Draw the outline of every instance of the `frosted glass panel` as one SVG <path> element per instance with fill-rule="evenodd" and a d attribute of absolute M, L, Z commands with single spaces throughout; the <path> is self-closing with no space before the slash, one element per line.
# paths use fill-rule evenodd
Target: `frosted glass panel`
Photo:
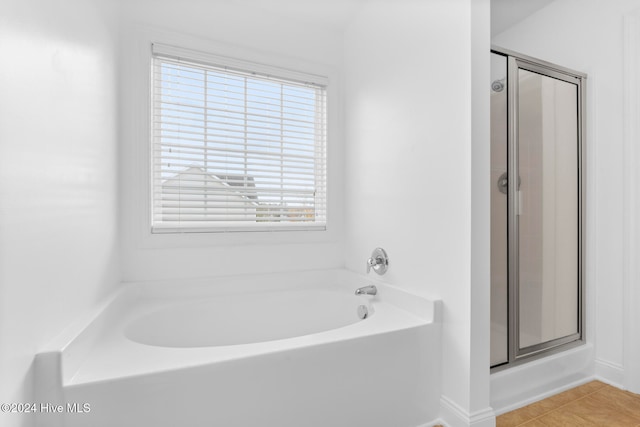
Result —
<path fill-rule="evenodd" d="M 579 280 L 578 239 L 579 222 L 578 149 L 578 86 L 558 79 L 519 69 L 518 127 L 520 190 L 518 203 L 519 213 L 519 349 L 525 348 L 578 333 Z"/>
<path fill-rule="evenodd" d="M 507 217 L 508 211 L 506 188 L 499 185 L 507 170 L 507 139 L 508 135 L 507 108 L 507 90 L 506 86 L 507 68 L 507 57 L 492 53 L 491 66 L 491 187 L 490 193 L 491 199 L 491 366 L 495 366 L 508 361 L 508 265 Z"/>

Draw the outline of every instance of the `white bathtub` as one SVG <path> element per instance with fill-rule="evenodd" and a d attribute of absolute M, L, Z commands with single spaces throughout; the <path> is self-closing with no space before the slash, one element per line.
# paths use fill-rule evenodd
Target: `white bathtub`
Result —
<path fill-rule="evenodd" d="M 354 289 L 373 283 L 369 279 L 342 270 L 201 280 L 184 283 L 129 283 L 97 314 L 77 324 L 42 351 L 36 358 L 36 382 L 39 402 L 89 404 L 89 413 L 38 413 L 38 425 L 48 427 L 60 426 L 159 427 L 171 426 L 260 427 L 414 427 L 426 425 L 437 418 L 439 401 L 440 325 L 437 319 L 437 304 L 378 282 L 378 296 L 354 296 Z M 366 306 L 369 316 L 362 321 L 356 312 L 361 304 Z"/>
<path fill-rule="evenodd" d="M 362 320 L 358 315 L 358 307 L 364 306 L 369 317 L 375 312 L 368 297 L 357 296 L 341 287 L 328 287 L 319 289 L 310 288 L 290 290 L 286 292 L 261 292 L 242 294 L 229 294 L 177 303 L 141 316 L 126 326 L 124 333 L 127 338 L 138 343 L 164 347 L 202 347 L 247 344 L 284 339 L 313 334 L 344 327 Z"/>

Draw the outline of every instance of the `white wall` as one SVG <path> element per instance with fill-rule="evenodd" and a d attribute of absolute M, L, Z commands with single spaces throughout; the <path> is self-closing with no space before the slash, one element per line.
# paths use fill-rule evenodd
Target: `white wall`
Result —
<path fill-rule="evenodd" d="M 0 362 L 0 398 L 4 401 L 26 401 L 31 393 L 30 365 L 36 349 L 113 288 L 120 278 L 138 280 L 337 267 L 345 264 L 359 273 L 374 246 L 387 248 L 392 264 L 386 280 L 444 302 L 444 328 L 442 389 L 449 411 L 460 418 L 449 422 L 481 421 L 488 404 L 488 198 L 471 196 L 485 172 L 488 178 L 488 95 L 480 83 L 488 78 L 488 6 L 486 0 L 370 1 L 359 12 L 353 7 L 353 20 L 343 35 L 340 21 L 267 10 L 260 1 L 144 0 L 124 1 L 119 23 L 110 2 L 95 0 L 8 0 L 0 18 L 0 52 L 14 61 L 0 68 Z M 326 233 L 262 233 L 257 235 L 153 236 L 146 234 L 148 86 L 148 47 L 150 41 L 189 45 L 193 48 L 306 71 L 326 73 L 331 78 L 330 181 L 330 230 Z M 0 414 L 2 426 L 29 425 L 29 419 Z M 348 123 L 347 137 L 343 139 L 342 103 Z M 335 6 L 335 2 L 318 2 L 320 9 Z M 118 248 L 118 199 L 121 243 Z M 344 62 L 346 66 L 346 85 L 341 81 Z M 118 267 L 118 249 L 122 255 L 122 272 Z M 346 193 L 348 216 L 342 211 Z"/>
<path fill-rule="evenodd" d="M 490 0 L 471 0 L 471 111 L 472 117 L 471 132 L 471 261 L 470 300 L 470 401 L 469 412 L 474 426 L 495 426 L 495 416 L 490 406 L 490 353 L 491 315 L 490 311 L 491 299 L 491 202 L 490 189 L 493 182 L 491 175 L 491 130 L 490 115 L 491 107 L 490 92 L 487 88 L 487 82 L 491 82 L 490 27 Z"/>
<path fill-rule="evenodd" d="M 204 2 L 197 0 L 178 1 L 164 0 L 131 0 L 123 3 L 121 121 L 123 125 L 121 142 L 122 188 L 122 227 L 123 275 L 125 280 L 196 277 L 340 267 L 344 264 L 343 251 L 343 159 L 341 97 L 342 36 L 338 22 L 306 15 L 322 4 L 311 1 L 298 6 L 296 1 L 282 0 L 269 7 L 257 0 Z M 148 217 L 148 104 L 149 46 L 152 41 L 166 43 L 226 56 L 328 76 L 330 80 L 329 93 L 328 189 L 329 205 L 328 232 L 217 233 L 202 235 L 150 235 Z"/>
<path fill-rule="evenodd" d="M 625 185 L 623 179 L 624 152 L 623 115 L 623 16 L 633 10 L 640 8 L 638 0 L 619 0 L 603 2 L 596 0 L 557 0 L 551 4 L 508 30 L 494 37 L 492 42 L 499 46 L 588 73 L 587 144 L 588 169 L 587 190 L 587 295 L 589 303 L 587 309 L 587 339 L 596 344 L 596 372 L 609 381 L 621 384 L 623 377 L 624 324 L 623 265 L 624 254 L 623 213 Z"/>
<path fill-rule="evenodd" d="M 98 0 L 4 0 L 0 17 L 0 54 L 3 59 L 0 78 L 0 402 L 33 402 L 32 360 L 38 349 L 113 288 L 119 280 L 117 249 L 116 86 L 117 12 L 111 3 Z M 0 413 L 0 426 L 30 426 L 33 421 L 29 416 Z"/>
<path fill-rule="evenodd" d="M 640 8 L 625 17 L 624 83 L 625 99 L 625 181 L 626 186 L 625 191 L 625 290 L 624 298 L 625 302 L 624 333 L 624 374 L 625 386 L 634 393 L 640 393 L 640 366 L 637 362 L 640 358 L 640 340 L 636 339 L 640 331 L 640 315 L 636 309 L 640 303 L 640 280 L 638 279 L 640 270 L 640 252 L 638 248 L 640 244 L 640 223 L 638 219 L 640 215 L 640 182 L 638 166 L 640 162 L 640 151 L 637 146 L 640 133 Z"/>
<path fill-rule="evenodd" d="M 346 266 L 352 270 L 363 273 L 366 260 L 375 247 L 382 246 L 390 256 L 390 270 L 380 279 L 444 301 L 442 391 L 445 410 L 453 417 L 446 420 L 452 425 L 482 419 L 480 413 L 488 408 L 489 342 L 488 212 L 489 144 L 488 92 L 481 84 L 489 81 L 489 53 L 488 2 L 457 1 L 407 1 L 397 2 L 371 1 L 347 28 L 345 36 L 346 244 Z M 479 198 L 472 201 L 472 177 L 485 182 Z M 472 255 L 474 272 L 481 276 L 473 279 L 476 300 L 472 302 Z M 473 141 L 479 145 L 472 154 L 472 135 L 475 130 Z M 472 238 L 472 211 L 476 228 Z M 486 252 L 486 256 L 477 258 L 478 250 Z M 472 111 L 479 114 L 472 124 Z"/>

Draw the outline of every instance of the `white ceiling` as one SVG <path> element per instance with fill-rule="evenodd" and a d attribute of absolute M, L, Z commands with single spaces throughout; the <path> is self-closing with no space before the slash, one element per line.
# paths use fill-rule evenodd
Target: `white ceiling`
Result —
<path fill-rule="evenodd" d="M 494 36 L 506 30 L 524 19 L 528 16 L 545 7 L 555 0 L 491 0 L 491 35 Z"/>
<path fill-rule="evenodd" d="M 336 28 L 343 29 L 356 14 L 363 5 L 373 0 L 271 0 L 267 2 L 263 0 L 224 0 L 241 6 L 261 9 L 266 13 L 279 15 L 284 17 Z M 555 0 L 491 0 L 491 35 L 493 36 L 502 32 L 553 2 Z M 382 0 L 391 2 L 394 0 Z"/>
<path fill-rule="evenodd" d="M 363 4 L 372 0 L 269 0 L 268 2 L 263 0 L 227 0 L 236 4 L 248 7 L 261 9 L 268 13 L 271 13 L 292 19 L 343 29 L 356 14 Z"/>

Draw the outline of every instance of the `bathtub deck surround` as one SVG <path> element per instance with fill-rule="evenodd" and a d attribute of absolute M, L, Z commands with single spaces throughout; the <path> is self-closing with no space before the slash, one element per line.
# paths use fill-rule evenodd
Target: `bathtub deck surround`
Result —
<path fill-rule="evenodd" d="M 285 427 L 303 425 L 351 427 L 355 425 L 413 427 L 432 424 L 438 418 L 440 354 L 440 331 L 439 304 L 376 281 L 377 294 L 354 295 L 356 289 L 372 287 L 372 279 L 343 270 L 332 270 L 268 275 L 206 279 L 183 282 L 128 283 L 95 317 L 81 322 L 36 357 L 39 385 L 44 383 L 42 401 L 95 403 L 89 414 L 39 414 L 41 426 L 130 426 L 151 425 L 158 427 L 179 425 L 202 426 L 218 425 L 231 426 L 262 425 Z M 365 305 L 368 314 L 363 320 L 358 312 Z M 318 401 L 331 410 L 317 407 Z"/>

